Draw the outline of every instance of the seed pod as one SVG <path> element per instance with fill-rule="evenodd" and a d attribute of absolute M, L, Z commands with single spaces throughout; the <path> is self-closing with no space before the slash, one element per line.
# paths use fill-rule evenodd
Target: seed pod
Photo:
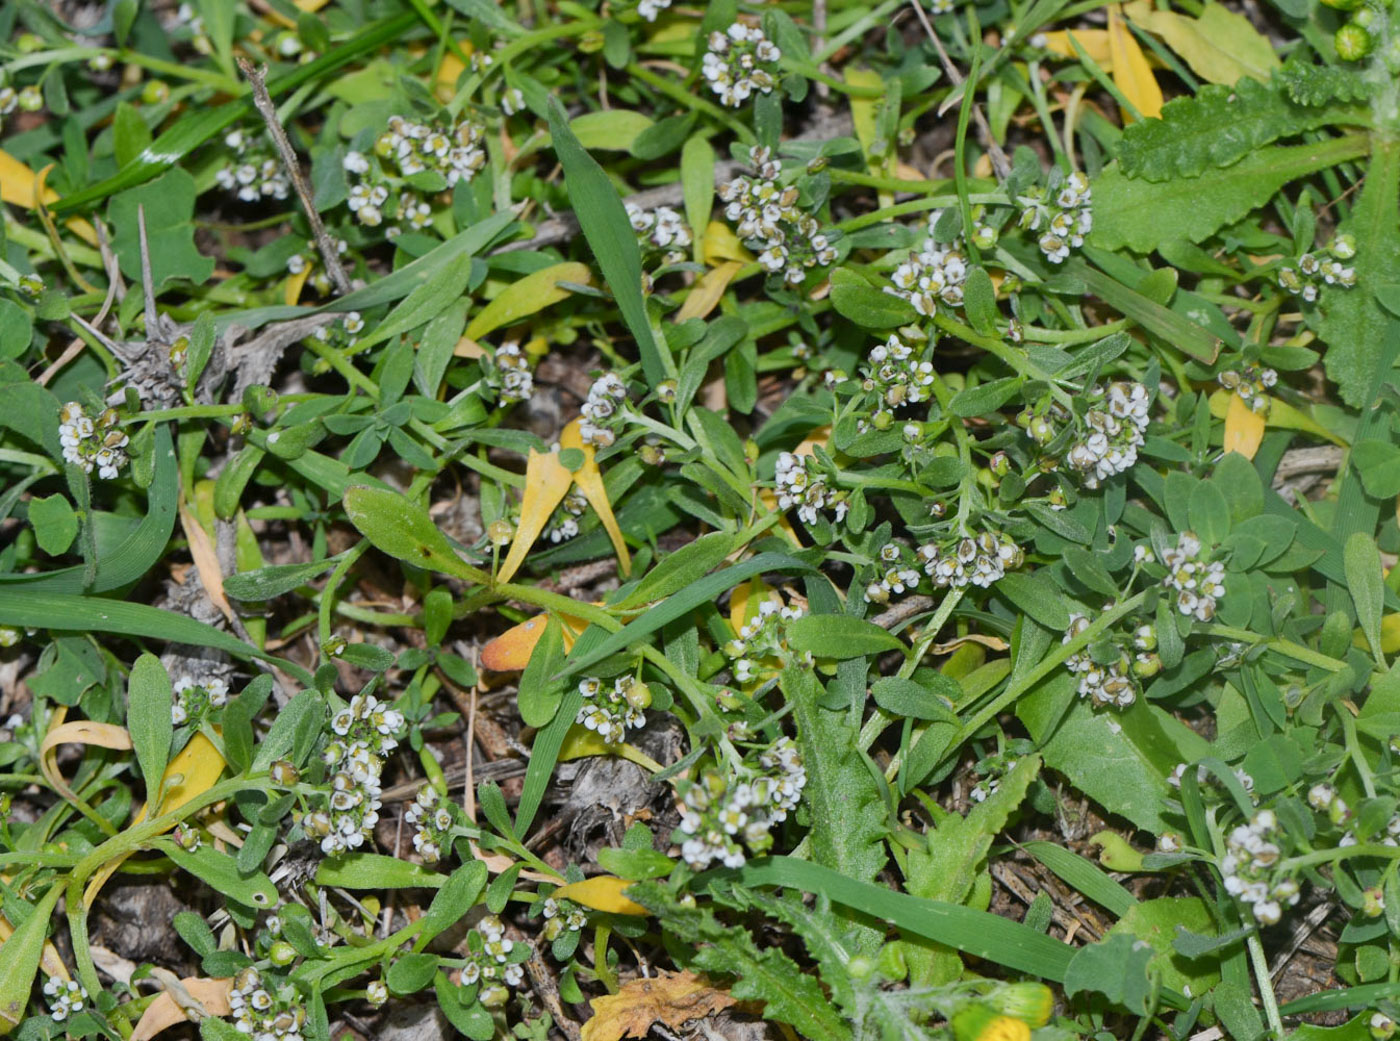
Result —
<path fill-rule="evenodd" d="M 1001 986 L 990 994 L 986 999 L 996 1010 L 1016 1018 L 1035 1028 L 1047 1025 L 1053 1012 L 1054 1000 L 1052 992 L 1044 984 L 1033 982 L 1020 982 Z"/>

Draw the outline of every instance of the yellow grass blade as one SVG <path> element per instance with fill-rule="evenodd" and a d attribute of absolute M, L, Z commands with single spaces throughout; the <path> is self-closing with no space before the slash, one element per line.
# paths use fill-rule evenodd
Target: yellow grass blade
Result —
<path fill-rule="evenodd" d="M 1143 52 L 1121 16 L 1118 5 L 1108 7 L 1108 37 L 1110 57 L 1113 68 L 1112 75 L 1115 83 L 1126 97 L 1145 118 L 1160 117 L 1163 101 L 1163 95 Z M 1125 111 L 1124 122 L 1130 122 L 1130 116 Z"/>
<path fill-rule="evenodd" d="M 580 420 L 575 420 L 566 426 L 560 437 L 561 448 L 579 448 L 584 454 L 584 465 L 572 475 L 574 481 L 597 513 L 603 526 L 607 532 L 619 559 L 620 569 L 624 577 L 630 575 L 631 563 L 630 554 L 609 502 L 603 480 L 595 459 L 595 448 L 582 442 Z"/>
<path fill-rule="evenodd" d="M 496 578 L 497 582 L 508 582 L 523 563 L 530 549 L 547 524 L 554 510 L 564 498 L 573 481 L 573 476 L 559 461 L 556 453 L 531 452 L 527 465 L 525 490 L 521 508 L 520 520 L 506 558 Z"/>

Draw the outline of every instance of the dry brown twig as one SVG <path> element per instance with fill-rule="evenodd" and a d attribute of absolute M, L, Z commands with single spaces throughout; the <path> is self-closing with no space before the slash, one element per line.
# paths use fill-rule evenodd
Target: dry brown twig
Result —
<path fill-rule="evenodd" d="M 256 68 L 248 61 L 240 56 L 238 65 L 252 87 L 254 103 L 265 124 L 307 216 L 316 246 L 338 295 L 348 294 L 353 287 L 340 261 L 336 243 L 330 237 L 313 203 L 308 186 L 290 142 L 278 119 L 276 111 L 265 85 L 266 68 Z"/>
<path fill-rule="evenodd" d="M 995 139 L 980 107 L 973 103 L 972 114 L 993 167 L 999 180 L 1005 180 L 1010 174 L 1011 166 L 1007 156 Z M 940 62 L 954 87 L 962 85 L 964 78 L 952 62 L 924 11 L 921 0 L 909 0 L 925 32 L 937 51 Z"/>

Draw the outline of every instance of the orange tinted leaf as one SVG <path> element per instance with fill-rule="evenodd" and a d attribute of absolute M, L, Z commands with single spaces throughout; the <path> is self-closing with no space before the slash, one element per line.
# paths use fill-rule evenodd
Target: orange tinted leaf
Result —
<path fill-rule="evenodd" d="M 496 578 L 497 582 L 507 582 L 518 570 L 535 541 L 546 526 L 554 510 L 564 498 L 573 482 L 573 476 L 559 461 L 556 453 L 541 453 L 532 451 L 528 460 L 520 520 L 507 556 Z"/>
<path fill-rule="evenodd" d="M 589 908 L 610 913 L 640 916 L 649 915 L 647 909 L 622 895 L 634 882 L 612 876 L 596 876 L 582 881 L 563 886 L 552 895 L 557 898 L 571 900 Z"/>
<path fill-rule="evenodd" d="M 634 979 L 623 984 L 617 994 L 592 999 L 593 1016 L 582 1027 L 582 1041 L 620 1041 L 624 1037 L 641 1038 L 647 1035 L 654 1024 L 660 1023 L 672 1030 L 678 1030 L 685 1022 L 706 1017 L 737 1003 L 727 991 L 717 989 L 706 979 L 687 971 L 673 973 L 662 970 L 656 977 Z"/>
<path fill-rule="evenodd" d="M 1266 420 L 1262 413 L 1254 411 L 1238 393 L 1232 393 L 1225 421 L 1223 449 L 1227 453 L 1235 451 L 1251 461 L 1257 452 L 1265 432 Z"/>
<path fill-rule="evenodd" d="M 595 459 L 595 448 L 582 442 L 580 420 L 575 420 L 565 427 L 560 437 L 560 446 L 565 449 L 574 448 L 580 449 L 584 455 L 584 465 L 571 476 L 597 514 L 613 545 L 624 577 L 629 576 L 631 567 L 630 553 L 610 505 L 603 480 Z"/>
<path fill-rule="evenodd" d="M 490 641 L 483 647 L 480 662 L 486 669 L 496 672 L 520 671 L 524 669 L 548 622 L 548 615 L 543 614 L 518 624 Z M 576 638 L 586 628 L 587 622 L 573 616 L 561 615 L 563 643 L 566 652 L 570 650 Z"/>
<path fill-rule="evenodd" d="M 231 1014 L 228 998 L 233 980 L 189 977 L 179 981 L 187 997 L 192 1000 L 189 1015 L 168 989 L 160 994 L 145 1010 L 128 1041 L 147 1041 L 172 1026 L 192 1021 L 203 1015 L 221 1017 Z"/>
<path fill-rule="evenodd" d="M 56 191 L 43 186 L 43 181 L 52 164 L 37 174 L 3 150 L 0 150 L 0 200 L 32 210 L 36 209 L 40 200 L 47 206 L 60 199 Z M 74 217 L 68 220 L 65 225 L 87 243 L 94 246 L 98 244 L 96 232 L 92 225 L 84 219 Z"/>

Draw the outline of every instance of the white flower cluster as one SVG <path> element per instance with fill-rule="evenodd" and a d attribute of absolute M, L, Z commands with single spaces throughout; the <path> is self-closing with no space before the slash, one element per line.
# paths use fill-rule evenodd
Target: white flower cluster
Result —
<path fill-rule="evenodd" d="M 792 654 L 785 641 L 785 624 L 805 615 L 805 610 L 789 605 L 781 605 L 773 599 L 764 599 L 759 603 L 756 615 L 740 628 L 737 638 L 724 645 L 723 652 L 730 658 L 735 683 L 747 683 L 758 678 L 759 671 L 766 664 L 776 668 Z M 810 655 L 806 655 L 805 660 L 811 661 Z"/>
<path fill-rule="evenodd" d="M 692 244 L 691 231 L 680 214 L 670 206 L 659 206 L 653 211 L 648 211 L 629 201 L 625 207 L 630 223 L 644 247 L 665 251 L 665 262 L 673 263 L 685 258 L 684 249 Z"/>
<path fill-rule="evenodd" d="M 63 1022 L 84 1009 L 88 996 L 86 990 L 77 980 L 63 980 L 55 976 L 49 978 L 44 985 L 43 990 L 49 1004 L 53 1021 Z"/>
<path fill-rule="evenodd" d="M 1263 925 L 1272 925 L 1280 922 L 1283 906 L 1297 905 L 1301 891 L 1296 880 L 1286 877 L 1275 880 L 1272 876 L 1282 854 L 1278 841 L 1279 825 L 1273 810 L 1259 809 L 1248 823 L 1235 827 L 1227 838 L 1227 852 L 1219 864 L 1226 891 L 1250 906 L 1255 919 Z"/>
<path fill-rule="evenodd" d="M 846 494 L 829 487 L 823 474 L 814 468 L 812 456 L 800 456 L 783 451 L 777 458 L 775 472 L 775 488 L 779 509 L 786 511 L 796 506 L 799 518 L 809 525 L 817 523 L 819 511 L 830 509 L 834 514 L 835 523 L 844 521 L 849 506 Z"/>
<path fill-rule="evenodd" d="M 485 132 L 482 124 L 469 120 L 462 120 L 453 127 L 441 127 L 418 123 L 396 115 L 389 118 L 386 131 L 375 141 L 374 150 L 378 157 L 393 164 L 399 176 L 406 178 L 430 170 L 440 173 L 450 187 L 460 181 L 470 181 L 484 166 L 487 160 L 483 144 Z M 346 168 L 351 168 L 351 152 L 345 159 Z"/>
<path fill-rule="evenodd" d="M 198 727 L 208 712 L 227 705 L 229 692 L 228 685 L 222 679 L 212 678 L 199 683 L 187 676 L 176 681 L 173 688 L 174 697 L 171 708 L 172 724 L 178 726 L 189 722 Z"/>
<path fill-rule="evenodd" d="M 1281 287 L 1308 302 L 1315 302 L 1322 285 L 1350 288 L 1356 284 L 1355 269 L 1343 263 L 1354 258 L 1356 251 L 1355 238 L 1347 233 L 1336 237 L 1330 247 L 1320 253 L 1308 252 L 1299 257 L 1296 265 L 1286 265 L 1280 269 L 1278 279 Z"/>
<path fill-rule="evenodd" d="M 418 791 L 414 801 L 404 813 L 404 821 L 416 828 L 412 841 L 415 849 L 426 864 L 434 864 L 439 861 L 450 840 L 450 832 L 455 822 L 451 810 L 442 804 L 437 790 L 426 782 Z"/>
<path fill-rule="evenodd" d="M 254 1041 L 301 1041 L 306 1017 L 305 1007 L 297 999 L 297 991 L 291 986 L 269 989 L 258 969 L 248 965 L 235 976 L 228 998 L 234 1025 L 238 1032 L 248 1036 Z"/>
<path fill-rule="evenodd" d="M 1071 249 L 1083 247 L 1084 238 L 1092 229 L 1091 190 L 1087 176 L 1077 171 L 1068 176 L 1052 198 L 1045 190 L 1037 186 L 1029 189 L 1015 200 L 1022 208 L 1020 227 L 1041 233 L 1037 244 L 1050 262 L 1059 264 L 1067 258 Z"/>
<path fill-rule="evenodd" d="M 461 982 L 466 985 L 483 983 L 479 997 L 484 1006 L 497 1008 L 509 999 L 509 991 L 505 988 L 519 986 L 524 980 L 524 970 L 521 962 L 530 954 L 526 948 L 517 951 L 515 942 L 506 937 L 503 922 L 494 915 L 487 915 L 478 923 L 469 940 L 469 952 L 461 971 Z"/>
<path fill-rule="evenodd" d="M 800 193 L 795 184 L 784 188 L 778 182 L 782 172 L 781 161 L 773 157 L 770 149 L 756 146 L 750 150 L 750 162 L 758 172 L 757 179 L 741 175 L 719 186 L 718 196 L 725 205 L 725 218 L 736 225 L 736 235 L 757 253 L 757 262 L 768 272 L 782 274 L 786 282 L 794 285 L 803 282 L 810 268 L 830 265 L 838 254 L 828 235 L 822 232 L 818 220 L 797 206 Z"/>
<path fill-rule="evenodd" d="M 987 588 L 1005 575 L 1006 571 L 1018 569 L 1024 563 L 1024 551 L 1009 537 L 989 529 L 974 537 L 969 535 L 941 544 L 929 543 L 920 547 L 918 553 L 925 570 L 936 588 L 963 588 L 969 585 Z"/>
<path fill-rule="evenodd" d="M 1150 626 L 1142 626 L 1134 636 L 1134 647 L 1137 652 L 1136 663 L 1122 650 L 1115 660 L 1107 664 L 1096 662 L 1087 647 L 1069 656 L 1064 663 L 1070 672 L 1079 675 L 1078 694 L 1082 697 L 1089 697 L 1096 706 L 1124 709 L 1136 702 L 1138 690 L 1134 672 L 1137 664 L 1145 671 L 1161 664 L 1152 653 L 1156 645 L 1155 634 Z M 1070 625 L 1062 639 L 1062 643 L 1069 643 L 1084 632 L 1091 624 L 1087 616 L 1071 612 Z"/>
<path fill-rule="evenodd" d="M 711 89 L 725 106 L 739 108 L 755 91 L 769 94 L 776 84 L 776 63 L 782 58 L 779 48 L 768 40 L 761 29 L 736 22 L 725 31 L 713 31 L 708 38 L 708 49 L 703 59 L 702 72 Z"/>
<path fill-rule="evenodd" d="M 610 689 L 597 677 L 585 677 L 578 685 L 578 689 L 585 699 L 576 716 L 575 722 L 597 733 L 607 745 L 619 745 L 625 741 L 627 729 L 639 729 L 646 725 L 644 710 L 650 703 L 650 695 L 646 685 L 634 676 L 624 674 L 616 679 Z"/>
<path fill-rule="evenodd" d="M 251 133 L 237 127 L 225 135 L 224 144 L 233 154 L 232 161 L 214 172 L 218 184 L 244 202 L 255 202 L 263 198 L 282 200 L 288 198 L 291 190 L 291 181 L 281 165 L 265 135 Z"/>
<path fill-rule="evenodd" d="M 891 409 L 928 400 L 935 377 L 934 367 L 927 357 L 927 343 L 917 350 L 903 341 L 897 334 L 891 334 L 886 341 L 871 348 L 867 356 L 867 363 L 862 369 L 861 387 L 867 393 L 879 395 L 883 407 Z"/>
<path fill-rule="evenodd" d="M 499 403 L 503 405 L 527 401 L 534 393 L 533 374 L 527 357 L 517 341 L 510 341 L 496 348 L 486 375 L 487 382 L 497 389 Z"/>
<path fill-rule="evenodd" d="M 1178 763 L 1166 779 L 1168 784 L 1178 789 L 1181 785 L 1181 780 L 1188 768 L 1186 763 Z M 1241 768 L 1236 768 L 1233 772 L 1237 780 L 1246 792 L 1252 793 L 1254 785 L 1253 777 Z M 1203 765 L 1197 767 L 1196 776 L 1199 783 L 1206 784 L 1212 777 L 1210 771 Z"/>
<path fill-rule="evenodd" d="M 671 6 L 672 0 L 639 0 L 637 7 L 638 14 L 648 22 L 654 22 L 662 11 L 667 9 Z"/>
<path fill-rule="evenodd" d="M 764 853 L 772 847 L 771 829 L 798 805 L 808 778 L 797 748 L 790 738 L 782 737 L 759 756 L 759 770 L 745 770 L 744 775 L 728 778 L 717 769 L 708 770 L 687 788 L 683 796 L 684 807 L 679 829 L 686 837 L 682 842 L 682 856 L 692 868 L 700 871 L 716 860 L 731 868 L 744 866 L 748 853 Z"/>
<path fill-rule="evenodd" d="M 570 488 L 555 513 L 555 519 L 544 533 L 551 543 L 556 544 L 576 537 L 579 532 L 578 520 L 587 509 L 587 499 L 578 487 L 574 486 Z"/>
<path fill-rule="evenodd" d="M 1212 553 L 1193 532 L 1188 531 L 1180 534 L 1175 547 L 1162 551 L 1162 562 L 1168 570 L 1163 584 L 1176 591 L 1176 606 L 1181 615 L 1192 616 L 1201 622 L 1209 622 L 1214 616 L 1218 599 L 1225 594 L 1225 567 L 1223 562 L 1211 560 Z"/>
<path fill-rule="evenodd" d="M 323 760 L 335 773 L 331 776 L 328 807 L 308 814 L 303 820 L 308 835 L 320 840 L 322 851 L 330 856 L 343 853 L 363 846 L 379 819 L 381 779 L 385 758 L 397 745 L 405 720 L 402 713 L 387 706 L 371 695 L 356 694 L 348 706 L 331 719 L 332 738 L 323 754 Z"/>
<path fill-rule="evenodd" d="M 617 413 L 619 404 L 627 399 L 627 390 L 625 382 L 613 373 L 606 373 L 593 382 L 581 410 L 580 435 L 585 444 L 601 447 L 610 447 L 615 441 L 616 436 L 611 423 Z"/>
<path fill-rule="evenodd" d="M 565 931 L 578 932 L 587 924 L 587 915 L 581 908 L 566 900 L 562 901 L 549 897 L 544 900 L 542 910 L 545 923 L 543 934 L 546 940 L 552 942 Z"/>
<path fill-rule="evenodd" d="M 1227 369 L 1218 374 L 1217 380 L 1222 387 L 1235 393 L 1250 407 L 1251 411 L 1267 415 L 1270 407 L 1270 399 L 1267 392 L 1277 384 L 1278 375 L 1275 369 L 1253 365 L 1246 365 L 1239 369 Z"/>
<path fill-rule="evenodd" d="M 350 311 L 343 314 L 336 322 L 318 327 L 312 334 L 323 342 L 332 342 L 337 346 L 344 348 L 352 346 L 356 343 L 359 332 L 363 331 L 366 324 L 359 311 Z"/>
<path fill-rule="evenodd" d="M 885 292 L 908 301 L 917 313 L 926 317 L 933 316 L 941 303 L 947 307 L 962 307 L 965 281 L 968 275 L 968 263 L 960 237 L 952 243 L 940 244 L 933 236 L 941 211 L 934 211 L 928 218 L 926 239 L 918 251 L 912 251 L 890 276 L 892 285 L 884 288 Z"/>
<path fill-rule="evenodd" d="M 868 584 L 864 594 L 865 601 L 884 604 L 892 597 L 913 589 L 921 578 L 920 571 L 910 566 L 910 556 L 905 547 L 892 541 L 881 547 L 878 555 L 880 571 L 876 580 Z"/>
<path fill-rule="evenodd" d="M 1080 475 L 1083 485 L 1090 489 L 1097 489 L 1101 481 L 1131 468 L 1137 461 L 1139 447 L 1145 442 L 1144 434 L 1149 422 L 1149 395 L 1145 386 L 1136 382 L 1114 381 L 1106 390 L 1096 387 L 1090 394 L 1098 399 L 1084 416 L 1085 433 L 1065 454 L 1065 463 Z"/>
<path fill-rule="evenodd" d="M 109 480 L 117 478 L 119 471 L 128 461 L 126 449 L 130 439 L 119 426 L 119 415 L 114 409 L 105 409 L 95 420 L 89 417 L 79 402 L 67 402 L 60 410 L 59 435 L 64 459 L 90 474 L 96 469 L 100 478 Z"/>

